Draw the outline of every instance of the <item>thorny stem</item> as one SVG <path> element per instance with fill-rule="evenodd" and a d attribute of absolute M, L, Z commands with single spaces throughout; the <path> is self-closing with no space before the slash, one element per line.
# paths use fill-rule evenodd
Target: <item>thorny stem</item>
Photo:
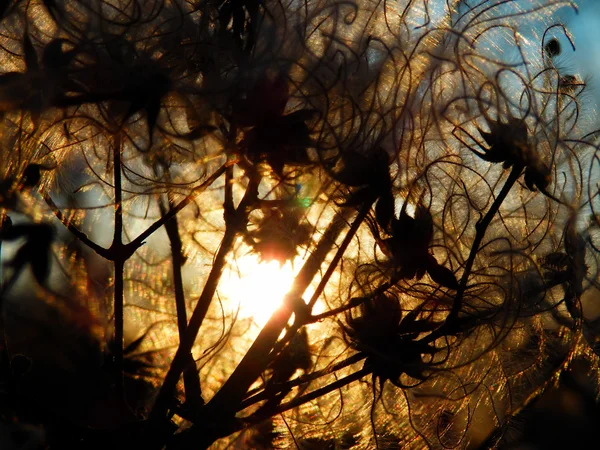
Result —
<path fill-rule="evenodd" d="M 488 227 L 500 208 L 506 197 L 520 176 L 523 170 L 523 166 L 515 163 L 504 185 L 485 216 L 478 221 L 475 226 L 476 230 L 476 234 L 459 285 L 452 307 L 443 325 L 435 331 L 424 337 L 421 341 L 425 343 L 432 342 L 452 330 L 459 313 L 462 307 L 462 301 L 477 253 Z"/>
<path fill-rule="evenodd" d="M 182 273 L 181 268 L 183 264 L 182 244 L 179 232 L 177 217 L 176 216 L 165 223 L 165 229 L 170 242 L 173 268 L 173 278 L 178 330 L 180 342 L 184 339 L 187 325 L 187 317 Z M 192 353 L 188 354 L 186 369 L 185 367 L 183 374 L 186 401 L 192 409 L 199 407 L 202 403 L 201 385 Z M 166 216 L 168 212 L 162 201 L 159 201 L 162 217 Z M 174 206 L 170 198 L 168 202 L 170 210 Z"/>
<path fill-rule="evenodd" d="M 123 343 L 124 321 L 123 313 L 124 301 L 124 264 L 128 256 L 124 255 L 122 251 L 123 247 L 122 237 L 123 225 L 122 209 L 121 148 L 120 139 L 117 135 L 113 147 L 113 159 L 114 181 L 115 200 L 114 223 L 114 231 L 113 240 L 110 249 L 114 252 L 115 256 L 113 260 L 114 264 L 114 328 L 114 347 L 115 381 L 116 391 L 119 396 L 123 396 Z"/>
<path fill-rule="evenodd" d="M 149 417 L 149 421 L 152 425 L 164 418 L 168 409 L 179 378 L 185 367 L 187 358 L 191 351 L 202 323 L 207 313 L 221 276 L 226 264 L 226 257 L 232 249 L 236 237 L 240 229 L 240 224 L 246 222 L 251 206 L 257 197 L 259 180 L 256 175 L 250 175 L 250 180 L 246 193 L 234 215 L 225 212 L 226 224 L 225 233 L 201 295 L 197 303 L 185 332 L 165 378 Z M 224 204 L 228 208 L 231 203 L 231 199 L 227 198 L 231 193 L 231 189 L 225 189 L 226 198 Z M 231 178 L 227 176 L 226 184 Z"/>
<path fill-rule="evenodd" d="M 308 258 L 295 280 L 291 289 L 284 298 L 282 306 L 274 312 L 236 369 L 206 407 L 205 414 L 206 419 L 214 424 L 232 419 L 252 384 L 267 367 L 270 360 L 270 352 L 293 313 L 306 308 L 306 304 L 302 301 L 301 296 L 316 274 L 319 268 L 330 251 L 346 222 L 347 211 L 341 214 L 336 215 L 324 233 L 315 250 Z"/>

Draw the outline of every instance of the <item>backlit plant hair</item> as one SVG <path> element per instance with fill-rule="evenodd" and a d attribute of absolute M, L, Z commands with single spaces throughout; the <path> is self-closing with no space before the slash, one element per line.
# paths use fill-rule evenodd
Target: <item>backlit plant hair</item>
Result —
<path fill-rule="evenodd" d="M 578 361 L 587 364 L 592 385 L 598 388 L 598 322 L 594 308 L 599 296 L 599 144 L 582 76 L 562 69 L 559 56 L 575 43 L 557 16 L 559 8 L 576 9 L 572 2 L 555 0 L 347 2 L 326 0 L 106 1 L 7 1 L 0 9 L 0 194 L 1 305 L 0 394 L 6 399 L 0 422 L 40 448 L 133 448 L 178 450 L 192 448 L 471 448 L 512 444 L 508 430 L 524 411 Z"/>

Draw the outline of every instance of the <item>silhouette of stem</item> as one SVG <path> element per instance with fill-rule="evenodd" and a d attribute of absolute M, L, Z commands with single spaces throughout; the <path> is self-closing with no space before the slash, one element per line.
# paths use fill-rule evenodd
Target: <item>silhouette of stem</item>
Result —
<path fill-rule="evenodd" d="M 234 416 L 252 384 L 267 367 L 271 357 L 271 352 L 277 340 L 293 313 L 298 311 L 298 308 L 306 308 L 306 304 L 302 301 L 301 296 L 313 279 L 346 223 L 348 212 L 344 211 L 342 214 L 336 215 L 324 233 L 315 250 L 308 258 L 295 280 L 291 289 L 284 298 L 282 306 L 274 312 L 236 369 L 206 407 L 205 416 L 215 422 L 229 419 Z"/>
<path fill-rule="evenodd" d="M 176 215 L 172 219 L 165 222 L 165 229 L 170 242 L 172 262 L 174 290 L 177 316 L 177 323 L 180 342 L 184 339 L 187 325 L 187 318 L 183 280 L 181 269 L 183 265 L 182 244 L 179 232 L 178 221 Z M 202 395 L 200 382 L 195 363 L 192 353 L 190 352 L 187 359 L 187 363 L 183 373 L 186 401 L 192 409 L 198 408 L 202 403 Z M 158 201 L 163 217 L 167 215 L 168 212 L 163 202 Z M 169 210 L 173 208 L 172 200 L 168 199 Z"/>
<path fill-rule="evenodd" d="M 143 242 L 157 230 L 174 217 L 223 174 L 228 167 L 235 163 L 235 161 L 229 161 L 223 165 L 218 169 L 200 185 L 193 189 L 191 193 L 150 226 L 136 238 L 127 244 L 122 245 L 122 252 L 131 255 L 146 242 Z M 102 247 L 89 239 L 87 235 L 81 231 L 67 219 L 52 199 L 47 191 L 43 189 L 39 191 L 54 214 L 73 235 L 99 255 L 108 260 L 114 261 L 115 255 L 114 251 Z"/>
<path fill-rule="evenodd" d="M 374 201 L 368 201 L 363 204 L 345 237 L 320 281 L 316 289 L 308 303 L 306 308 L 307 314 L 301 315 L 297 314 L 294 323 L 279 342 L 277 342 L 271 352 L 271 359 L 274 359 L 282 350 L 287 343 L 290 342 L 301 326 L 318 321 L 323 317 L 316 318 L 310 314 L 312 309 L 324 290 L 339 262 L 343 256 L 361 224 L 363 223 Z M 335 310 L 347 310 L 346 306 Z"/>
<path fill-rule="evenodd" d="M 123 339 L 124 321 L 123 309 L 124 303 L 124 297 L 123 293 L 124 289 L 124 261 L 118 260 L 114 262 L 114 271 L 115 275 L 114 286 L 114 315 L 115 319 L 114 326 L 114 355 L 113 355 L 115 366 L 115 383 L 117 394 L 122 397 L 124 393 L 123 366 L 123 351 L 124 337 Z"/>
<path fill-rule="evenodd" d="M 167 446 L 167 450 L 187 448 L 202 449 L 207 448 L 215 441 L 220 438 L 231 434 L 241 430 L 244 428 L 261 422 L 267 418 L 278 415 L 321 397 L 361 379 L 373 371 L 369 368 L 363 368 L 357 371 L 328 385 L 273 408 L 268 410 L 262 410 L 242 420 L 235 419 L 230 421 L 219 423 L 219 426 L 212 430 L 216 434 L 207 433 L 196 425 L 189 429 L 181 433 L 174 438 L 171 445 Z"/>
<path fill-rule="evenodd" d="M 106 259 L 109 259 L 108 250 L 95 243 L 94 241 L 90 240 L 86 234 L 81 231 L 65 216 L 52 199 L 49 194 L 45 189 L 40 189 L 40 192 L 47 205 L 49 206 L 53 213 L 68 230 L 80 241 L 98 254 Z"/>
<path fill-rule="evenodd" d="M 121 144 L 119 136 L 117 134 L 113 147 L 113 160 L 115 201 L 114 220 L 114 232 L 112 244 L 109 250 L 114 251 L 115 256 L 113 260 L 114 264 L 114 341 L 115 383 L 117 394 L 122 397 L 124 393 L 123 378 L 123 343 L 124 320 L 123 314 L 124 300 L 124 265 L 125 261 L 129 256 L 123 254 L 122 250 L 123 246 L 122 239 L 123 224 L 122 207 L 122 189 Z"/>
<path fill-rule="evenodd" d="M 271 395 L 286 390 L 308 383 L 317 379 L 335 372 L 365 359 L 368 355 L 361 353 L 357 353 L 347 359 L 322 370 L 304 375 L 281 384 L 280 388 L 277 392 L 268 393 L 264 390 L 244 400 L 240 406 L 239 411 L 240 411 L 260 401 L 265 400 Z"/>
<path fill-rule="evenodd" d="M 340 314 L 349 310 L 357 307 L 385 292 L 399 280 L 394 280 L 392 281 L 383 283 L 383 284 L 373 291 L 370 295 L 363 297 L 352 298 L 347 304 L 342 306 L 338 308 L 333 309 L 317 315 L 312 315 L 310 318 L 310 323 L 318 322 L 325 319 L 329 317 L 334 317 Z"/>
<path fill-rule="evenodd" d="M 482 218 L 475 224 L 476 232 L 475 237 L 466 263 L 452 307 L 443 325 L 435 331 L 421 339 L 422 342 L 427 343 L 432 342 L 450 331 L 454 333 L 454 326 L 459 313 L 462 307 L 462 302 L 475 259 L 479 250 L 482 241 L 491 222 L 499 210 L 506 197 L 520 176 L 523 170 L 523 166 L 515 164 L 500 192 L 483 218 Z"/>
<path fill-rule="evenodd" d="M 200 185 L 193 189 L 192 192 L 179 203 L 173 207 L 164 215 L 128 244 L 129 247 L 136 249 L 142 246 L 147 238 L 173 218 L 184 208 L 192 202 L 201 193 L 225 173 L 225 171 L 235 163 L 235 160 L 230 160 L 219 168 Z"/>
<path fill-rule="evenodd" d="M 149 417 L 149 422 L 153 424 L 165 417 L 179 378 L 185 367 L 188 356 L 190 354 L 200 328 L 208 310 L 226 263 L 226 257 L 232 249 L 236 237 L 240 229 L 240 224 L 247 222 L 247 217 L 258 194 L 258 186 L 261 179 L 255 174 L 251 174 L 249 183 L 245 195 L 235 212 L 227 211 L 232 204 L 231 189 L 225 189 L 225 214 L 226 225 L 223 239 L 215 257 L 209 276 L 191 317 L 187 328 L 168 371 Z M 227 169 L 226 185 L 230 181 L 232 166 Z"/>
<path fill-rule="evenodd" d="M 256 415 L 250 416 L 245 422 L 248 424 L 258 423 L 268 417 L 283 413 L 290 410 L 321 397 L 333 391 L 341 388 L 361 379 L 372 372 L 372 368 L 362 368 L 356 372 L 338 380 L 328 385 L 307 394 L 284 403 L 273 409 Z"/>
<path fill-rule="evenodd" d="M 312 308 L 323 292 L 339 262 L 345 253 L 350 243 L 354 237 L 358 229 L 365 219 L 369 212 L 374 201 L 365 202 L 361 207 L 357 216 L 353 222 L 342 243 L 338 249 L 332 261 L 329 265 L 319 284 L 308 303 L 309 310 L 312 310 Z"/>

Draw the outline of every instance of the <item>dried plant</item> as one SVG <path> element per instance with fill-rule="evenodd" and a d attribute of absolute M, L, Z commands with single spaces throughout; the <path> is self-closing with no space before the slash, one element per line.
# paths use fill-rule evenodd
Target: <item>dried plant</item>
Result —
<path fill-rule="evenodd" d="M 513 1 L 466 0 L 377 2 L 216 0 L 6 1 L 0 9 L 0 213 L 2 340 L 0 360 L 1 435 L 13 436 L 2 448 L 94 448 L 194 449 L 203 448 L 484 448 L 509 443 L 514 422 L 577 361 L 585 363 L 594 393 L 599 383 L 598 319 L 600 239 L 600 156 L 598 136 L 582 77 L 560 68 L 562 47 L 574 44 L 555 12 L 576 5 L 560 0 Z"/>

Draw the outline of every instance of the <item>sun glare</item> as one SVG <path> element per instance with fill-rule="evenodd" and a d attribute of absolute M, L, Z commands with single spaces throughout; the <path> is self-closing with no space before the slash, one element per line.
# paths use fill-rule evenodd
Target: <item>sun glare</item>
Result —
<path fill-rule="evenodd" d="M 257 255 L 248 255 L 238 258 L 233 266 L 224 273 L 218 292 L 227 299 L 235 310 L 239 307 L 239 318 L 252 318 L 255 324 L 260 327 L 264 326 L 273 312 L 280 306 L 283 298 L 292 285 L 295 275 L 295 271 L 291 263 L 287 261 L 282 267 L 277 261 L 261 262 Z"/>

